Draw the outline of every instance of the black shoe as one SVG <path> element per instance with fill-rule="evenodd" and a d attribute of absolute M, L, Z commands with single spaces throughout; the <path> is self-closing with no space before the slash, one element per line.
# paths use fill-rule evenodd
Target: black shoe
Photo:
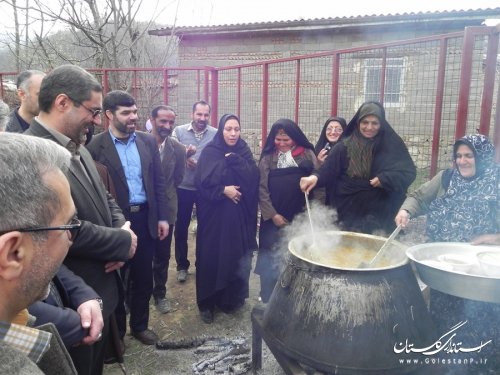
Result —
<path fill-rule="evenodd" d="M 140 332 L 133 332 L 131 333 L 133 337 L 134 337 L 138 340 L 145 345 L 153 345 L 158 341 L 158 337 L 152 330 L 148 329 L 145 330 Z"/>
<path fill-rule="evenodd" d="M 204 322 L 208 324 L 214 323 L 213 322 L 214 318 L 214 314 L 212 310 L 207 309 L 205 310 L 200 310 L 200 316 L 203 321 Z"/>

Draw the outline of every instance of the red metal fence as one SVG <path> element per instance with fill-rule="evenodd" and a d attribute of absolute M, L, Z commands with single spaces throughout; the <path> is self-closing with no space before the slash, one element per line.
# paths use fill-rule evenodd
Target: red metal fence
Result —
<path fill-rule="evenodd" d="M 189 122 L 192 104 L 201 98 L 212 104 L 212 124 L 216 126 L 219 115 L 230 112 L 238 114 L 241 119 L 243 135 L 250 144 L 257 157 L 260 153 L 259 142 L 264 140 L 271 124 L 280 117 L 294 118 L 314 144 L 326 119 L 331 115 L 340 115 L 349 120 L 363 101 L 378 100 L 384 103 L 388 120 L 405 141 L 419 170 L 420 180 L 428 178 L 449 165 L 451 145 L 456 138 L 466 133 L 480 132 L 494 137 L 496 145 L 500 149 L 500 112 L 499 79 L 500 63 L 498 57 L 500 27 L 469 27 L 463 32 L 388 43 L 361 48 L 334 51 L 242 65 L 221 67 L 127 69 L 113 69 L 91 70 L 101 81 L 105 92 L 114 89 L 128 90 L 137 99 L 140 115 L 144 124 L 152 106 L 162 103 L 171 105 L 177 109 L 179 124 Z M 6 81 L 15 79 L 15 73 L 0 73 L 1 95 L 6 95 Z"/>

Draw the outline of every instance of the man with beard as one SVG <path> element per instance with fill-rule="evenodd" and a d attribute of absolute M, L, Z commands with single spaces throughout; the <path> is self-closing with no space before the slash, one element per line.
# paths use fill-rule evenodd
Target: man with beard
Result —
<path fill-rule="evenodd" d="M 94 159 L 107 167 L 115 188 L 117 201 L 138 238 L 138 245 L 136 255 L 121 271 L 125 280 L 126 300 L 130 309 L 130 319 L 129 323 L 131 334 L 145 345 L 154 345 L 158 340 L 157 335 L 148 328 L 149 316 L 149 302 L 153 288 L 153 279 L 152 264 L 156 238 L 163 240 L 168 235 L 167 206 L 165 191 L 165 182 L 161 168 L 160 154 L 154 136 L 143 132 L 136 132 L 137 108 L 134 98 L 126 92 L 117 90 L 108 93 L 103 102 L 103 110 L 110 123 L 109 131 L 96 135 L 87 147 Z M 122 338 L 126 330 L 126 318 L 125 309 L 120 305 L 116 312 L 118 327 Z"/>
<path fill-rule="evenodd" d="M 177 193 L 176 189 L 182 180 L 185 172 L 186 148 L 176 140 L 170 137 L 175 125 L 176 114 L 172 107 L 164 105 L 158 105 L 151 111 L 150 122 L 152 125 L 152 133 L 155 137 L 159 149 L 163 173 L 165 178 L 166 187 L 168 222 L 170 223 L 169 234 L 164 240 L 157 239 L 153 263 L 154 286 L 153 291 L 153 295 L 156 307 L 159 312 L 164 314 L 170 311 L 170 305 L 166 297 L 166 287 L 171 249 L 171 244 L 173 233 L 173 229 L 177 214 Z"/>
<path fill-rule="evenodd" d="M 80 222 L 75 218 L 75 206 L 71 197 L 69 184 L 61 169 L 67 169 L 70 162 L 70 153 L 53 142 L 17 134 L 1 133 L 0 138 L 0 202 L 1 208 L 0 213 L 0 374 L 77 374 L 54 326 L 50 325 L 37 329 L 28 327 L 27 315 L 23 313 L 28 305 L 38 300 L 46 298 L 49 292 L 49 282 L 58 270 L 72 243 L 80 226 Z"/>
<path fill-rule="evenodd" d="M 71 163 L 67 176 L 70 184 L 72 197 L 82 224 L 78 234 L 75 238 L 64 263 L 98 293 L 102 297 L 104 326 L 101 340 L 90 346 L 82 345 L 68 350 L 80 374 L 101 374 L 103 370 L 105 347 L 108 337 L 110 316 L 118 304 L 121 282 L 117 269 L 127 260 L 134 256 L 137 239 L 113 198 L 106 191 L 99 176 L 92 158 L 81 142 L 91 124 L 100 124 L 100 118 L 102 98 L 102 88 L 93 76 L 81 68 L 71 65 L 63 65 L 51 71 L 42 81 L 39 98 L 40 113 L 32 122 L 25 134 L 51 139 L 69 150 L 72 154 Z"/>
<path fill-rule="evenodd" d="M 190 263 L 188 259 L 188 231 L 191 220 L 192 211 L 197 199 L 195 179 L 196 166 L 201 153 L 204 148 L 213 138 L 218 130 L 208 125 L 210 113 L 210 105 L 204 101 L 199 101 L 193 104 L 192 117 L 192 122 L 175 128 L 173 133 L 173 137 L 186 146 L 186 171 L 183 179 L 177 189 L 178 203 L 178 208 L 177 219 L 175 229 L 175 254 L 177 266 L 177 280 L 180 282 L 185 282 L 187 278 L 188 270 Z"/>
<path fill-rule="evenodd" d="M 14 132 L 21 133 L 28 129 L 33 118 L 38 115 L 39 111 L 38 99 L 41 83 L 45 75 L 42 71 L 34 70 L 27 70 L 20 73 L 18 76 L 16 84 L 17 88 L 17 95 L 20 101 L 20 106 L 11 112 L 6 128 L 6 132 Z"/>

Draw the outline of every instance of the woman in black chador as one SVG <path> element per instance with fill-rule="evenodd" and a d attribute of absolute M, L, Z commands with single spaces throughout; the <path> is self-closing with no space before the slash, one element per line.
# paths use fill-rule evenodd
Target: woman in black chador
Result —
<path fill-rule="evenodd" d="M 241 129 L 238 117 L 227 113 L 220 120 L 218 130 L 212 142 L 207 145 L 200 156 L 195 179 L 200 202 L 197 208 L 197 218 L 198 222 L 196 242 L 196 282 L 197 302 L 203 322 L 209 323 L 213 322 L 215 306 L 227 314 L 242 306 L 248 296 L 252 251 L 257 248 L 256 239 L 257 215 L 259 172 L 251 151 L 247 144 L 240 136 Z"/>
<path fill-rule="evenodd" d="M 376 102 L 366 102 L 358 110 L 346 128 L 340 141 L 332 150 L 319 170 L 311 176 L 303 178 L 300 183 L 302 190 L 308 192 L 316 186 L 328 186 L 332 192 L 330 203 L 336 207 L 340 226 L 343 230 L 367 233 L 378 231 L 392 232 L 395 227 L 394 218 L 406 196 L 407 189 L 416 177 L 416 168 L 403 141 L 386 120 L 385 111 L 381 104 Z"/>

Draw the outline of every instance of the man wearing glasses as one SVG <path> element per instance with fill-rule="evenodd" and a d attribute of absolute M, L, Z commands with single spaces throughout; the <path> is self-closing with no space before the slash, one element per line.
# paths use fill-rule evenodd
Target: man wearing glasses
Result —
<path fill-rule="evenodd" d="M 78 214 L 78 218 L 82 221 L 81 227 L 64 262 L 73 272 L 79 276 L 101 296 L 103 303 L 104 327 L 101 340 L 90 346 L 81 345 L 70 349 L 70 353 L 80 374 L 101 374 L 103 370 L 104 350 L 109 331 L 109 320 L 118 303 L 121 290 L 121 281 L 117 269 L 121 267 L 125 261 L 133 257 L 137 243 L 137 239 L 113 198 L 105 190 L 90 154 L 81 144 L 91 124 L 101 125 L 102 88 L 93 76 L 81 68 L 70 65 L 63 65 L 50 72 L 42 81 L 39 98 L 40 113 L 32 122 L 25 134 L 51 139 L 69 150 L 72 155 L 70 167 L 67 175 Z"/>
<path fill-rule="evenodd" d="M 52 373 L 77 374 L 64 347 L 60 343 L 59 335 L 52 324 L 38 329 L 28 327 L 26 316 L 22 314 L 28 305 L 38 300 L 45 299 L 49 292 L 49 284 L 65 257 L 79 227 L 80 223 L 74 220 L 76 210 L 70 194 L 69 184 L 61 169 L 67 169 L 70 161 L 70 153 L 52 142 L 16 134 L 0 133 L 0 204 L 2 208 L 0 212 L 0 374 L 35 374 Z"/>

